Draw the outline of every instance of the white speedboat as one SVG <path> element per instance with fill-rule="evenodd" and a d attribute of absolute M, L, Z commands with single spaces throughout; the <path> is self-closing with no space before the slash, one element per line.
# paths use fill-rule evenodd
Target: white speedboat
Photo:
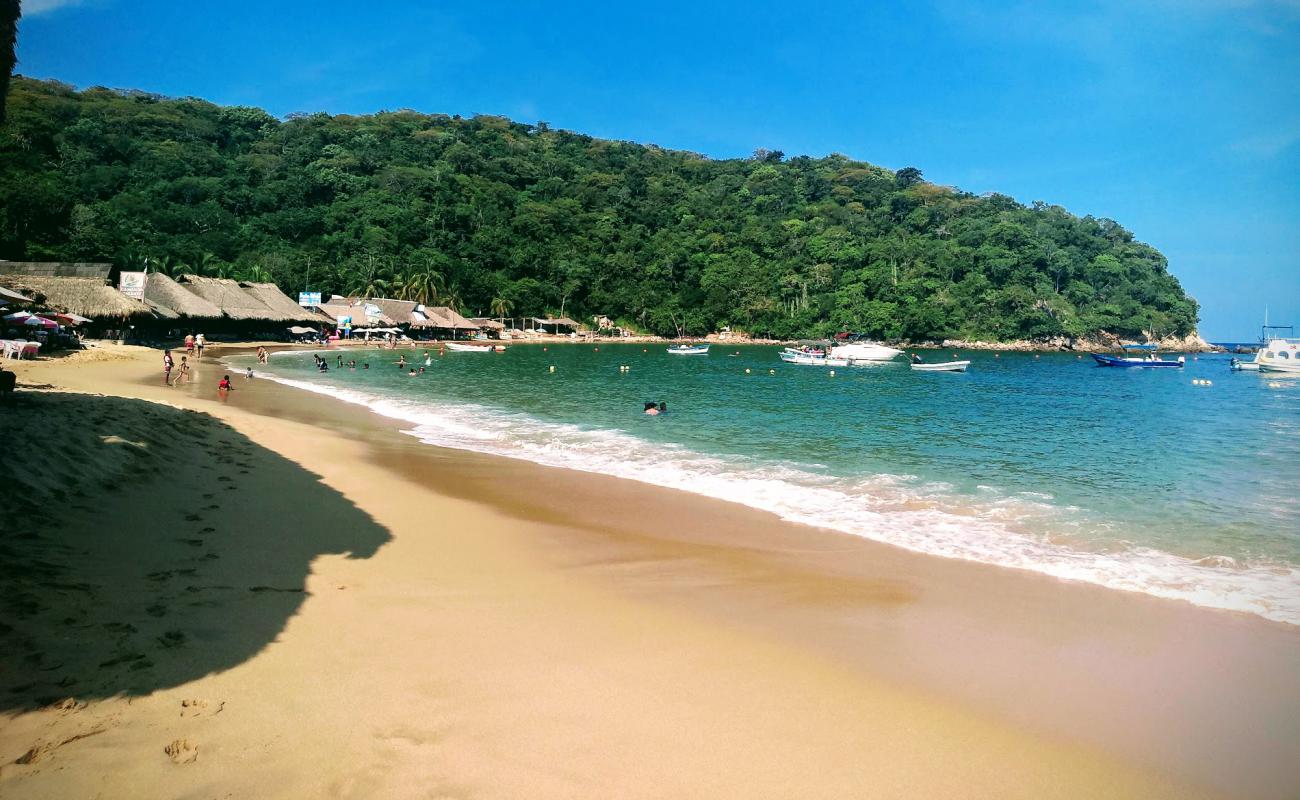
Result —
<path fill-rule="evenodd" d="M 681 344 L 671 346 L 666 349 L 669 354 L 682 355 L 708 355 L 710 345 L 695 345 Z"/>
<path fill-rule="evenodd" d="M 1300 374 L 1300 338 L 1275 338 L 1268 341 L 1267 345 L 1261 348 L 1257 354 L 1254 362 L 1246 362 L 1242 363 L 1254 363 L 1260 373 L 1277 373 Z"/>
<path fill-rule="evenodd" d="M 458 342 L 444 342 L 446 349 L 456 352 L 473 352 L 484 353 L 493 351 L 493 347 L 489 345 L 488 346 L 462 343 Z"/>
<path fill-rule="evenodd" d="M 841 358 L 846 360 L 850 366 L 857 362 L 879 362 L 890 361 L 903 354 L 902 350 L 875 343 L 863 341 L 858 341 L 832 347 L 830 351 L 830 358 Z"/>
<path fill-rule="evenodd" d="M 917 371 L 933 371 L 964 372 L 971 362 L 968 360 L 934 363 L 922 363 L 912 362 L 911 369 Z"/>
<path fill-rule="evenodd" d="M 856 341 L 839 345 L 813 343 L 798 347 L 786 347 L 780 354 L 780 358 L 787 363 L 807 365 L 839 367 L 846 366 L 862 366 L 890 362 L 904 351 L 882 345 L 863 341 Z"/>

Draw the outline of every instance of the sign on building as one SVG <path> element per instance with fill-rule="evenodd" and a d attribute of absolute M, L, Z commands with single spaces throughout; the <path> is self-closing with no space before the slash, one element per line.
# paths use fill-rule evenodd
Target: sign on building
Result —
<path fill-rule="evenodd" d="M 142 300 L 147 280 L 147 273 L 143 272 L 121 272 L 119 282 L 119 290 L 125 295 L 137 300 Z"/>
<path fill-rule="evenodd" d="M 321 304 L 322 292 L 300 292 L 298 302 L 299 306 L 307 307 L 316 306 Z"/>

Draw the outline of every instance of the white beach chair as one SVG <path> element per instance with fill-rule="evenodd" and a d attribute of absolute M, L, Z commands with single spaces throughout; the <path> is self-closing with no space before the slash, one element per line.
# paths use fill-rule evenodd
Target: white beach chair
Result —
<path fill-rule="evenodd" d="M 27 340 L 17 339 L 19 340 L 11 340 L 6 343 L 6 347 L 5 354 L 7 358 L 17 359 L 21 358 L 23 348 Z"/>
<path fill-rule="evenodd" d="M 37 357 L 41 344 L 40 342 L 27 342 L 23 348 L 22 355 L 34 359 Z"/>

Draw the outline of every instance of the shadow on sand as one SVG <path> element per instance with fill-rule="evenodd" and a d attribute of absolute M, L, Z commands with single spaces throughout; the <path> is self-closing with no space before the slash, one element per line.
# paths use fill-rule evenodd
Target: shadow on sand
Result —
<path fill-rule="evenodd" d="M 81 700 L 146 694 L 227 670 L 251 658 L 275 640 L 304 602 L 306 578 L 316 558 L 333 554 L 366 559 L 390 538 L 386 530 L 312 473 L 262 447 L 209 415 L 133 400 L 72 394 L 23 392 L 0 408 L 0 711 L 31 710 L 71 696 Z"/>

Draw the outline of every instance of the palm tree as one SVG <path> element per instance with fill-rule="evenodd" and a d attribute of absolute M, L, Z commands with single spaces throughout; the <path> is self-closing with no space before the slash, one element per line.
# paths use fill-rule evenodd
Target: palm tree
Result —
<path fill-rule="evenodd" d="M 453 284 L 449 287 L 447 287 L 441 297 L 441 301 L 448 307 L 454 311 L 458 312 L 462 303 L 458 285 Z"/>
<path fill-rule="evenodd" d="M 440 297 L 443 278 L 441 274 L 429 267 L 410 274 L 403 286 L 405 299 L 427 305 L 435 304 Z"/>
<path fill-rule="evenodd" d="M 265 283 L 272 282 L 273 279 L 270 273 L 261 265 L 254 265 L 244 270 L 241 280 L 246 282 Z"/>
<path fill-rule="evenodd" d="M 497 314 L 500 322 L 504 325 L 504 317 L 513 310 L 513 305 L 510 300 L 501 296 L 496 296 L 490 302 L 490 309 L 492 313 Z"/>

